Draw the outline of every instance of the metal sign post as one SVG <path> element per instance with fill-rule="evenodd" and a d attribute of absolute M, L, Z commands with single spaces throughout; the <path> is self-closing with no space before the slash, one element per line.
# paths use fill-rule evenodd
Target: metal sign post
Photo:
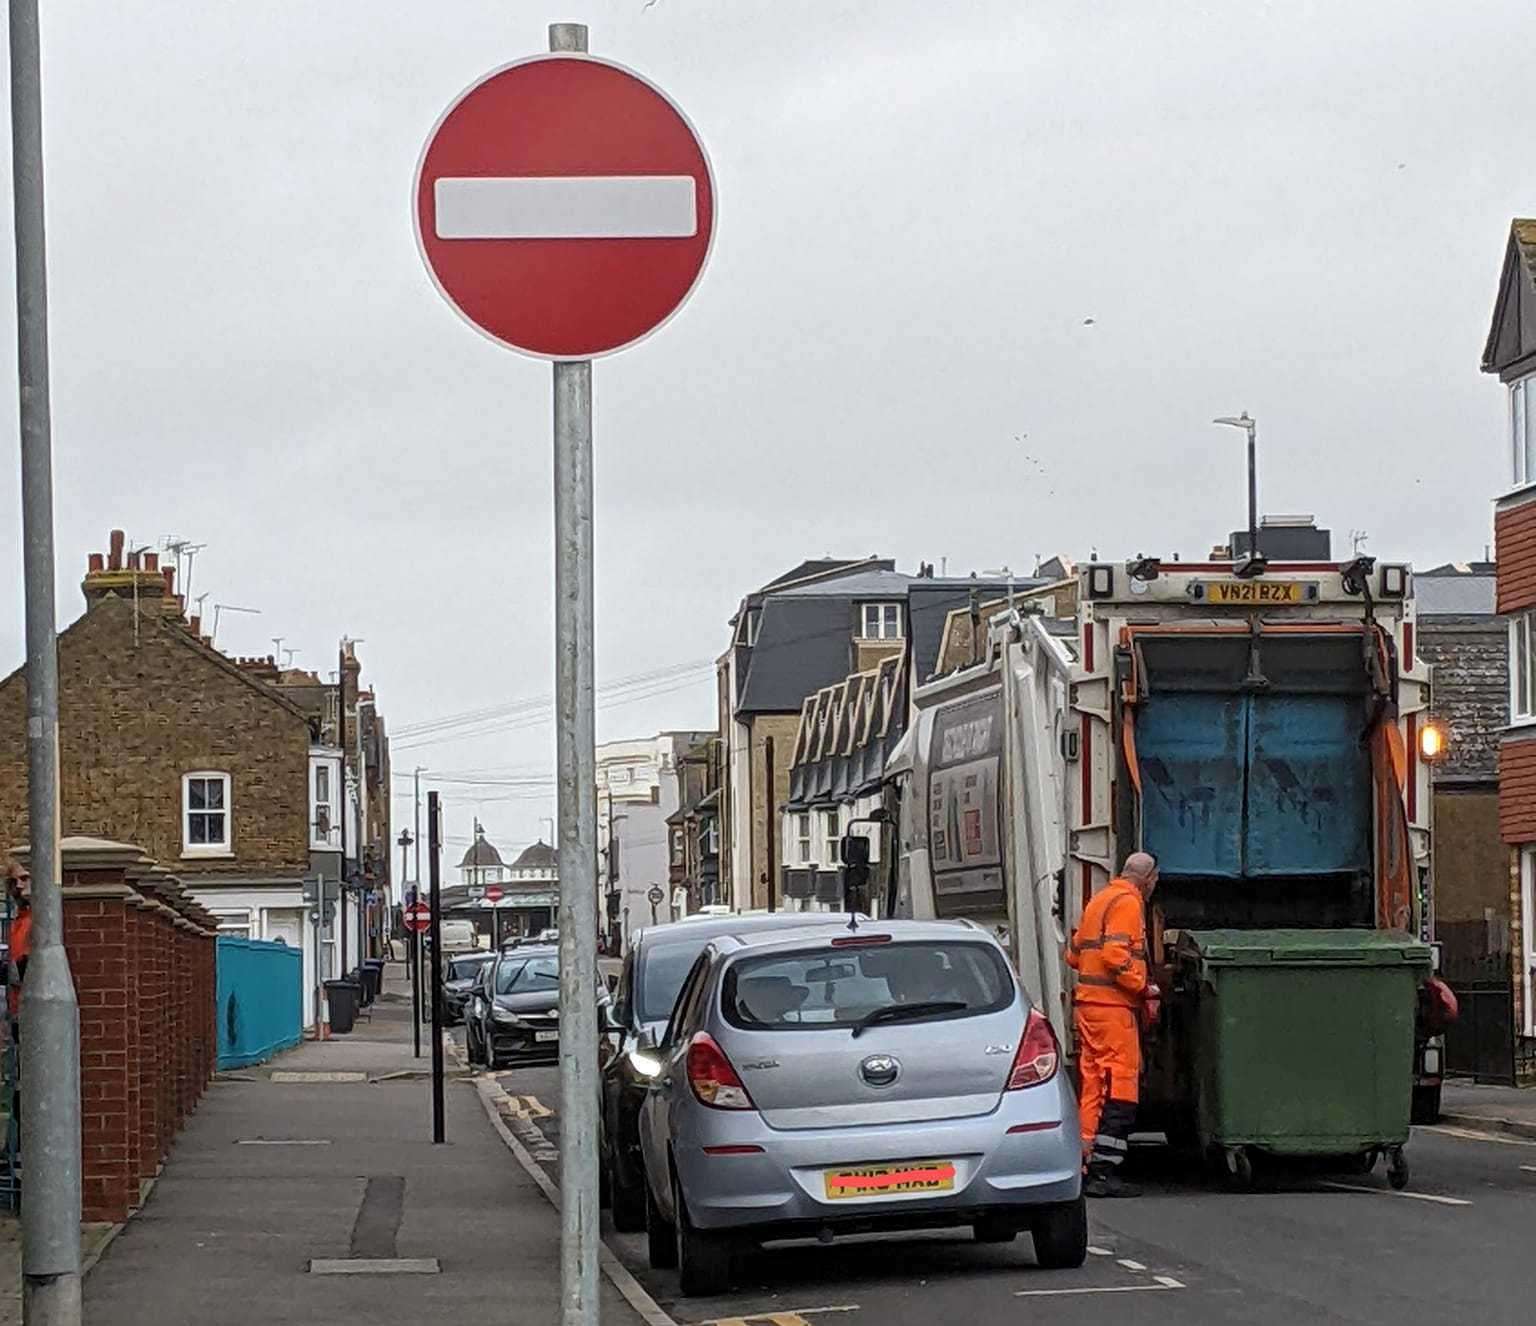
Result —
<path fill-rule="evenodd" d="M 430 941 L 431 953 L 429 976 L 431 993 L 432 1083 L 433 1143 L 444 1143 L 444 1065 L 442 993 L 440 867 L 441 845 L 441 827 L 439 793 L 430 790 L 428 797 Z"/>
<path fill-rule="evenodd" d="M 552 24 L 549 53 L 511 62 L 476 81 L 449 106 L 428 137 L 415 177 L 413 221 L 423 261 L 439 293 L 478 331 L 511 350 L 553 361 L 560 999 L 561 1160 L 563 1326 L 596 1326 L 598 1318 L 597 1031 L 597 909 L 594 673 L 592 359 L 631 347 L 667 321 L 689 297 L 705 266 L 714 234 L 714 180 L 702 143 L 681 111 L 658 87 L 621 66 L 589 56 L 584 24 Z"/>
<path fill-rule="evenodd" d="M 21 1146 L 25 1189 L 21 1209 L 23 1320 L 30 1326 L 78 1326 L 81 1320 L 80 1222 L 82 1205 L 79 1021 L 76 994 L 64 943 L 60 861 L 58 713 L 52 474 L 38 0 L 11 0 L 9 29 L 22 507 L 23 513 L 32 947 L 21 999 L 21 1088 L 26 1100 Z"/>

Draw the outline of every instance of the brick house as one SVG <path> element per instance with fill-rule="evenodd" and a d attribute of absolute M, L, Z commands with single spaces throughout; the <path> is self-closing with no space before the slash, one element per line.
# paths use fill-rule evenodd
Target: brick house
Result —
<path fill-rule="evenodd" d="M 1536 856 L 1536 219 L 1515 219 L 1510 227 L 1491 325 L 1481 362 L 1482 371 L 1497 375 L 1506 390 L 1509 405 L 1503 447 L 1510 465 L 1508 486 L 1495 501 L 1495 557 L 1497 564 L 1497 611 L 1508 621 L 1510 662 L 1509 705 L 1500 747 L 1498 807 L 1501 836 L 1508 849 L 1511 925 L 1510 944 L 1518 1076 L 1536 1078 Z"/>
<path fill-rule="evenodd" d="M 87 611 L 59 635 L 61 809 L 63 834 L 133 844 L 167 871 L 227 932 L 283 941 L 304 952 L 305 1021 L 314 1022 L 317 946 L 321 978 L 334 972 L 337 962 L 335 926 L 326 928 L 317 944 L 305 882 L 320 873 L 334 840 L 315 786 L 336 786 L 338 750 L 322 745 L 320 725 L 264 673 L 271 661 L 234 661 L 210 646 L 174 591 L 174 572 L 159 568 L 154 553 L 124 555 L 121 532 L 114 532 L 109 555 L 93 554 L 82 586 Z M 24 670 L 0 680 L 0 836 L 8 845 L 27 839 L 27 783 Z M 356 937 L 348 947 L 349 965 L 357 956 Z M 354 937 L 361 917 L 354 909 L 351 919 Z"/>

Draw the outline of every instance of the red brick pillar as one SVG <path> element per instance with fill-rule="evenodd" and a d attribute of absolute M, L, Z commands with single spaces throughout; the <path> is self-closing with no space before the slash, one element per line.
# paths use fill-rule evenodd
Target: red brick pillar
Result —
<path fill-rule="evenodd" d="M 125 1028 L 128 994 L 126 929 L 130 891 L 119 885 L 115 891 L 100 885 L 66 889 L 64 901 L 65 943 L 75 980 L 80 1011 L 81 1063 L 83 1220 L 115 1222 L 125 1220 L 137 1196 L 137 1177 L 130 1163 L 130 1135 L 128 1093 L 129 1058 Z"/>
<path fill-rule="evenodd" d="M 126 1059 L 127 1155 L 127 1182 L 133 1204 L 137 1205 L 139 1192 L 140 1158 L 140 1140 L 142 1136 L 141 1059 L 143 1048 L 140 1020 L 142 1005 L 140 991 L 141 966 L 140 957 L 139 898 L 135 896 L 124 903 L 123 928 L 125 955 L 125 1002 L 123 1022 Z"/>
<path fill-rule="evenodd" d="M 157 935 L 158 922 L 157 905 L 144 899 L 138 903 L 133 920 L 137 938 L 139 1018 L 140 1032 L 137 1065 L 138 1089 L 138 1119 L 136 1155 L 137 1173 L 141 1182 L 153 1178 L 158 1172 L 161 1156 L 160 1121 L 159 1059 L 163 1042 L 161 1020 L 164 998 L 158 970 Z"/>
<path fill-rule="evenodd" d="M 162 1159 L 168 1154 L 176 1129 L 174 1058 L 173 1051 L 176 1029 L 175 1005 L 172 982 L 172 946 L 174 930 L 172 913 L 167 908 L 161 910 L 156 919 L 156 955 L 157 983 L 161 994 L 160 1047 L 157 1057 L 157 1091 L 159 1099 L 158 1138 L 159 1153 Z"/>

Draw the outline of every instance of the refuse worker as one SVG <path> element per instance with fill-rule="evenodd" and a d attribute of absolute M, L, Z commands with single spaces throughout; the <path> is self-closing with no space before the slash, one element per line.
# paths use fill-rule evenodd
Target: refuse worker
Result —
<path fill-rule="evenodd" d="M 1126 1156 L 1139 1098 L 1141 1017 L 1155 1018 L 1160 991 L 1149 980 L 1144 906 L 1158 883 L 1158 865 L 1151 853 L 1135 852 L 1126 859 L 1121 873 L 1089 900 L 1065 958 L 1078 973 L 1074 1011 L 1081 1080 L 1080 1115 L 1087 1174 L 1084 1191 L 1092 1197 L 1135 1197 L 1140 1192 L 1117 1173 Z"/>

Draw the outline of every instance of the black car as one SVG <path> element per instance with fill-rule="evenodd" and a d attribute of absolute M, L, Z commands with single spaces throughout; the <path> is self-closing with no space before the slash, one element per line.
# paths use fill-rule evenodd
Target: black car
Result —
<path fill-rule="evenodd" d="M 497 1069 L 513 1062 L 553 1061 L 559 1057 L 559 971 L 558 950 L 552 946 L 524 946 L 500 953 L 481 967 L 465 1005 L 466 1053 L 471 1063 Z"/>
<path fill-rule="evenodd" d="M 632 932 L 619 982 L 607 1012 L 601 1061 L 600 1162 L 614 1226 L 621 1232 L 641 1232 L 645 1227 L 645 1172 L 641 1156 L 638 1127 L 640 1107 L 660 1063 L 636 1048 L 640 1034 L 648 1028 L 660 1040 L 683 982 L 705 945 L 716 936 L 822 924 L 847 926 L 848 913 L 754 912 L 737 914 L 704 914 Z"/>
<path fill-rule="evenodd" d="M 465 954 L 449 955 L 445 958 L 442 979 L 442 999 L 445 1024 L 452 1025 L 463 1020 L 466 1005 L 470 992 L 481 969 L 497 956 L 489 951 Z"/>

